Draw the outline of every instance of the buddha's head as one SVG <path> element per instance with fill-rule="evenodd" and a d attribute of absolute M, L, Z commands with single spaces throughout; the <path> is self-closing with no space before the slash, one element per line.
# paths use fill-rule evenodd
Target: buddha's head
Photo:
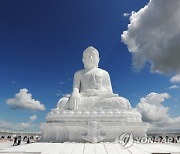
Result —
<path fill-rule="evenodd" d="M 99 60 L 99 54 L 98 50 L 91 46 L 87 48 L 86 48 L 83 53 L 83 58 L 82 60 L 84 64 L 84 68 L 86 69 L 90 69 L 98 67 L 99 62 L 100 58 Z"/>

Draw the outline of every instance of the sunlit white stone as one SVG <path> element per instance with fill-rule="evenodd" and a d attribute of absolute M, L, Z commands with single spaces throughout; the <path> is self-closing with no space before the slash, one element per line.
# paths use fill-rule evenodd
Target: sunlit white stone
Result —
<path fill-rule="evenodd" d="M 83 53 L 83 57 L 84 69 L 77 71 L 74 76 L 73 91 L 71 95 L 67 95 L 60 99 L 57 104 L 56 108 L 51 110 L 51 112 L 47 114 L 46 123 L 42 124 L 41 128 L 43 133 L 42 139 L 45 141 L 58 142 L 72 141 L 79 142 L 87 142 L 85 141 L 94 142 L 104 141 L 113 142 L 125 131 L 133 132 L 135 137 L 138 136 L 146 136 L 146 132 L 149 126 L 141 121 L 141 114 L 134 109 L 132 109 L 129 101 L 125 98 L 113 93 L 110 77 L 108 72 L 102 69 L 98 68 L 99 58 L 99 53 L 96 49 L 92 47 L 88 47 Z M 101 129 L 96 130 L 97 126 L 101 126 Z M 101 133 L 105 134 L 102 138 Z M 98 130 L 98 135 L 96 134 Z M 87 130 L 87 126 L 89 127 Z"/>

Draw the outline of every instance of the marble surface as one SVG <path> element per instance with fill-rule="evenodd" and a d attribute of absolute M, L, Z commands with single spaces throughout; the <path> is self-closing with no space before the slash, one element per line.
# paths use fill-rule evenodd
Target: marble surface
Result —
<path fill-rule="evenodd" d="M 82 59 L 84 66 L 84 68 L 75 72 L 74 77 L 73 86 L 73 90 L 71 95 L 68 95 L 60 99 L 58 103 L 57 104 L 57 108 L 60 109 L 69 110 L 96 109 L 122 109 L 126 110 L 131 108 L 130 102 L 125 98 L 113 93 L 110 76 L 108 72 L 98 67 L 99 61 L 100 61 L 99 54 L 98 50 L 91 46 L 84 50 Z"/>
<path fill-rule="evenodd" d="M 123 148 L 120 144 L 116 143 L 99 143 L 95 144 L 89 143 L 71 143 L 65 142 L 67 143 L 37 143 L 22 145 L 14 147 L 7 147 L 3 149 L 0 150 L 0 154 L 144 154 L 161 153 L 165 153 L 180 154 L 180 144 L 175 143 L 173 144 L 137 144 L 137 143 L 128 148 Z"/>
<path fill-rule="evenodd" d="M 113 93 L 110 76 L 108 72 L 98 67 L 100 59 L 98 50 L 91 46 L 84 50 L 82 60 L 85 68 L 80 70 L 74 73 L 73 89 L 72 94 L 64 96 L 58 101 L 57 106 L 48 113 L 46 117 L 46 123 L 41 124 L 42 136 L 42 141 L 51 142 L 64 142 L 68 141 L 73 142 L 86 142 L 88 141 L 94 143 L 102 141 L 107 142 L 107 141 L 112 142 L 116 140 L 122 133 L 127 132 L 132 132 L 135 137 L 141 137 L 145 136 L 148 129 L 148 124 L 142 122 L 142 118 L 140 113 L 131 107 L 129 100 L 123 97 Z M 88 125 L 90 124 L 95 123 L 101 126 L 100 131 L 96 128 L 90 128 L 92 125 Z M 89 127 L 87 130 L 87 125 Z"/>

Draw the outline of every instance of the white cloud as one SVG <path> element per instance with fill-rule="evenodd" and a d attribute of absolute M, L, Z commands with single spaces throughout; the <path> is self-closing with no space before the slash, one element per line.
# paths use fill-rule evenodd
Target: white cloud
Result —
<path fill-rule="evenodd" d="M 172 86 L 168 88 L 171 89 L 176 89 L 180 87 L 176 85 L 175 85 Z"/>
<path fill-rule="evenodd" d="M 128 17 L 132 14 L 130 13 L 123 13 L 124 18 L 125 17 Z"/>
<path fill-rule="evenodd" d="M 60 86 L 61 85 L 65 84 L 65 82 L 59 82 Z"/>
<path fill-rule="evenodd" d="M 22 109 L 37 110 L 45 110 L 45 106 L 38 101 L 37 101 L 33 99 L 31 94 L 27 92 L 29 91 L 25 88 L 24 89 L 20 89 L 20 92 L 16 94 L 14 98 L 11 98 L 7 99 L 6 103 L 12 107 L 10 108 L 17 109 Z"/>
<path fill-rule="evenodd" d="M 31 127 L 30 123 L 23 123 L 25 122 L 19 124 L 19 129 L 17 130 L 23 130 L 27 129 Z"/>
<path fill-rule="evenodd" d="M 56 94 L 56 96 L 60 97 L 60 96 L 64 95 L 63 94 L 61 90 L 58 90 Z"/>
<path fill-rule="evenodd" d="M 176 82 L 180 82 L 180 74 L 177 74 L 171 78 L 170 81 L 174 83 Z"/>
<path fill-rule="evenodd" d="M 121 36 L 122 40 L 127 46 L 129 50 L 133 55 L 133 66 L 138 70 L 142 69 L 147 62 L 151 64 L 151 71 L 154 72 L 164 74 L 174 73 L 179 74 L 180 70 L 180 17 L 179 19 L 180 13 L 180 0 L 150 0 L 148 4 L 137 12 L 132 12 L 132 15 L 130 17 L 130 23 L 128 26 L 128 30 L 123 32 Z M 180 80 L 179 75 L 178 78 L 175 77 L 171 80 L 175 82 Z"/>
<path fill-rule="evenodd" d="M 33 121 L 37 119 L 37 117 L 38 116 L 34 115 L 30 117 L 30 121 Z"/>
<path fill-rule="evenodd" d="M 27 131 L 36 130 L 34 129 L 38 130 L 38 125 L 33 123 L 33 121 L 37 119 L 37 117 L 38 116 L 34 115 L 29 117 L 29 121 L 27 122 L 16 123 L 10 122 L 0 119 L 0 129 L 4 130 L 17 131 Z"/>
<path fill-rule="evenodd" d="M 156 93 L 152 92 L 145 97 L 141 98 L 139 103 L 137 104 L 136 108 L 142 115 L 142 117 L 143 121 L 148 122 L 151 124 L 150 131 L 155 131 L 159 130 L 164 131 L 176 130 L 180 130 L 180 116 L 176 118 L 171 118 L 168 113 L 169 108 L 164 106 L 162 103 L 167 99 L 171 97 L 170 96 L 168 93 Z"/>
<path fill-rule="evenodd" d="M 163 119 L 167 113 L 168 109 L 169 108 L 165 107 L 161 104 L 164 100 L 169 98 L 170 97 L 169 94 L 165 93 L 162 93 L 160 94 L 152 92 L 153 93 L 148 94 L 147 96 L 140 99 L 140 101 L 137 106 L 138 111 L 140 111 L 143 117 L 143 120 L 151 122 L 154 121 L 158 121 L 163 120 Z"/>
<path fill-rule="evenodd" d="M 59 84 L 60 85 L 68 84 L 66 83 L 71 81 L 71 79 L 69 78 L 65 81 L 60 81 Z"/>
<path fill-rule="evenodd" d="M 13 125 L 10 123 L 6 121 L 0 119 L 0 129 L 10 130 L 8 129 L 12 128 Z"/>

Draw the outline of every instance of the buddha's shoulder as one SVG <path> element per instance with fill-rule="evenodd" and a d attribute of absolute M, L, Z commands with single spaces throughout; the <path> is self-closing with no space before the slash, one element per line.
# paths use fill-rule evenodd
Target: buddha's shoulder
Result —
<path fill-rule="evenodd" d="M 103 73 L 104 74 L 110 74 L 105 70 L 100 68 L 96 68 L 97 70 L 98 71 Z"/>
<path fill-rule="evenodd" d="M 83 69 L 79 70 L 75 72 L 75 76 L 80 76 L 85 74 L 86 72 L 87 74 L 87 70 L 86 69 Z M 106 74 L 110 74 L 105 70 L 100 68 L 96 68 L 91 71 L 96 72 L 100 72 L 104 74 L 105 75 Z"/>
<path fill-rule="evenodd" d="M 85 70 L 83 69 L 76 71 L 74 75 L 77 76 L 82 75 L 83 74 Z"/>

